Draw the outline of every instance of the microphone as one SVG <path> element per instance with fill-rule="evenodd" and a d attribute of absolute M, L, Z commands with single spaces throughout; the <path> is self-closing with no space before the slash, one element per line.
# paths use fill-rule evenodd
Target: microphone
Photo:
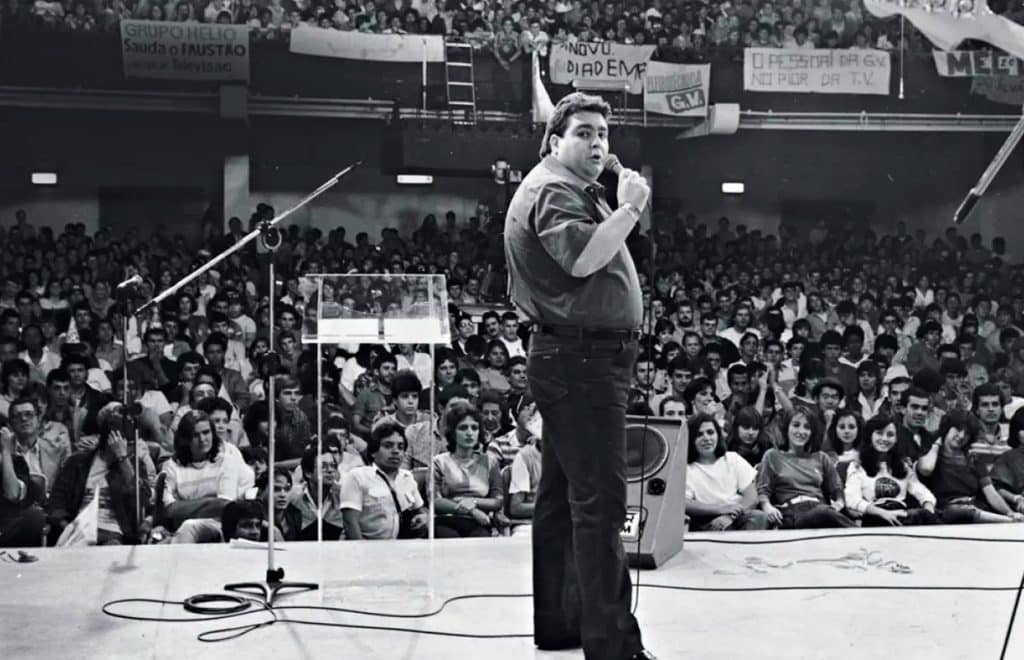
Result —
<path fill-rule="evenodd" d="M 604 169 L 617 176 L 621 175 L 624 167 L 619 159 L 615 154 L 609 153 L 604 164 Z"/>
<path fill-rule="evenodd" d="M 981 196 L 973 187 L 965 197 L 957 209 L 954 215 L 954 224 L 959 225 L 968 217 Z"/>
<path fill-rule="evenodd" d="M 120 283 L 116 286 L 116 290 L 121 291 L 126 289 L 129 287 L 139 285 L 143 283 L 143 278 L 140 274 L 136 274 L 130 278 Z"/>

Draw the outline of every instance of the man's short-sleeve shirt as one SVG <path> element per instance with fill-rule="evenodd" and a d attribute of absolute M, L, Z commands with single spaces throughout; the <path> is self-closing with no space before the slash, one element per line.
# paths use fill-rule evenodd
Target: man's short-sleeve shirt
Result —
<path fill-rule="evenodd" d="M 632 257 L 624 243 L 607 265 L 588 277 L 574 277 L 571 273 L 574 265 L 598 227 L 612 212 L 604 198 L 602 185 L 585 181 L 549 155 L 525 177 L 511 201 L 505 223 L 505 250 L 512 283 L 512 301 L 534 321 L 547 324 L 617 329 L 637 329 L 642 321 L 642 303 L 639 281 Z"/>
<path fill-rule="evenodd" d="M 354 468 L 342 477 L 339 508 L 359 511 L 359 526 L 364 538 L 371 539 L 398 539 L 401 512 L 396 510 L 395 497 L 397 499 L 402 511 L 415 510 L 424 506 L 415 478 L 409 470 L 399 470 L 395 479 L 393 496 L 384 477 L 375 465 Z"/>

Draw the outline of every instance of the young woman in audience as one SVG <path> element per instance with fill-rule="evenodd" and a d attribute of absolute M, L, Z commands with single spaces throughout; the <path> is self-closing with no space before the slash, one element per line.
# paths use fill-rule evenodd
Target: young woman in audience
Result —
<path fill-rule="evenodd" d="M 435 536 L 439 538 L 470 537 L 486 537 L 492 534 L 492 514 L 500 511 L 503 504 L 503 483 L 498 464 L 481 446 L 482 419 L 476 408 L 464 401 L 453 401 L 449 405 L 444 416 L 445 436 L 448 450 L 434 458 Z"/>
<path fill-rule="evenodd" d="M 855 524 L 840 512 L 845 506 L 841 483 L 832 460 L 821 449 L 823 433 L 819 417 L 809 408 L 798 406 L 791 411 L 785 411 L 780 417 L 781 440 L 777 448 L 769 449 L 762 459 L 758 474 L 757 487 L 761 506 L 771 524 L 779 524 L 785 529 L 802 528 L 848 527 Z"/>
<path fill-rule="evenodd" d="M 3 363 L 0 373 L 0 416 L 7 417 L 10 404 L 21 397 L 29 381 L 30 369 L 28 363 L 20 359 L 13 359 Z"/>
<path fill-rule="evenodd" d="M 177 529 L 173 542 L 180 543 L 211 542 L 220 540 L 220 517 L 223 507 L 243 494 L 246 481 L 252 474 L 237 449 L 222 442 L 214 431 L 209 415 L 200 411 L 191 411 L 182 418 L 175 433 L 173 457 L 164 463 L 163 470 L 166 479 L 163 492 L 163 507 L 172 527 Z"/>
<path fill-rule="evenodd" d="M 503 341 L 497 339 L 489 342 L 486 349 L 484 365 L 477 369 L 481 382 L 481 388 L 493 390 L 505 394 L 511 387 L 507 378 L 507 367 L 510 357 L 509 350 Z"/>
<path fill-rule="evenodd" d="M 937 438 L 931 446 L 918 460 L 916 467 L 926 486 L 935 494 L 941 521 L 946 524 L 1010 522 L 1024 520 L 1024 515 L 1011 509 L 997 491 L 985 465 L 968 452 L 976 436 L 975 423 L 968 414 L 960 411 L 952 411 L 942 419 Z"/>
<path fill-rule="evenodd" d="M 858 461 L 858 443 L 863 425 L 860 415 L 850 409 L 842 409 L 833 416 L 832 422 L 828 427 L 823 445 L 822 451 L 830 456 L 836 463 L 836 468 L 844 484 L 850 463 Z"/>
<path fill-rule="evenodd" d="M 685 389 L 683 398 L 686 403 L 688 416 L 699 414 L 709 414 L 716 418 L 721 425 L 725 423 L 726 411 L 715 395 L 715 384 L 709 379 L 702 376 L 693 379 Z"/>
<path fill-rule="evenodd" d="M 288 506 L 293 493 L 293 476 L 289 470 L 281 468 L 276 468 L 274 474 L 274 523 L 279 539 L 287 541 L 298 540 L 302 525 L 301 515 L 297 509 Z M 256 495 L 254 500 L 265 503 L 269 495 L 268 473 L 264 471 L 256 483 Z"/>
<path fill-rule="evenodd" d="M 68 309 L 68 302 L 61 289 L 60 281 L 56 279 L 50 279 L 46 286 L 46 296 L 39 299 L 39 304 L 42 310 L 64 310 Z"/>
<path fill-rule="evenodd" d="M 686 513 L 690 518 L 690 529 L 716 531 L 741 529 L 746 530 L 763 529 L 767 528 L 767 515 L 758 508 L 757 488 L 755 483 L 756 471 L 743 457 L 733 451 L 727 451 L 725 437 L 714 416 L 699 413 L 688 421 L 689 433 L 686 482 Z"/>
<path fill-rule="evenodd" d="M 860 433 L 858 454 L 859 459 L 850 463 L 846 479 L 845 493 L 847 509 L 863 516 L 862 526 L 870 526 L 934 524 L 938 522 L 935 513 L 936 498 L 928 488 L 921 483 L 910 460 L 901 453 L 898 447 L 896 422 L 888 416 L 876 416 L 866 422 Z M 908 498 L 908 494 L 916 500 L 916 507 Z"/>
<path fill-rule="evenodd" d="M 764 454 L 772 445 L 770 437 L 764 430 L 763 418 L 754 407 L 748 406 L 740 409 L 735 416 L 730 427 L 727 443 L 727 451 L 736 453 L 750 464 L 755 466 L 760 463 Z"/>
<path fill-rule="evenodd" d="M 993 483 L 997 491 L 1013 511 L 1024 514 L 1024 442 L 1024 408 L 1017 410 L 1011 418 L 1007 443 L 1011 449 L 998 456 L 992 466 L 990 473 Z"/>

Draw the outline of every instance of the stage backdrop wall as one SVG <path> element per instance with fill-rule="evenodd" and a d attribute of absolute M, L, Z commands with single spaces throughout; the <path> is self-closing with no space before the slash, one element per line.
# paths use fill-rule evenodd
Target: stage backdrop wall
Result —
<path fill-rule="evenodd" d="M 226 127 L 223 123 L 162 115 L 122 116 L 111 113 L 77 113 L 72 122 L 65 113 L 41 112 L 0 115 L 9 124 L 0 171 L 0 223 L 11 224 L 15 208 L 28 208 L 34 221 L 61 227 L 68 221 L 95 223 L 100 210 L 100 190 L 111 187 L 189 189 L 218 199 L 224 156 L 244 150 L 252 155 L 251 208 L 264 196 L 281 210 L 350 162 L 362 158 L 367 165 L 295 220 L 324 227 L 343 223 L 352 234 L 363 229 L 378 237 L 381 223 L 410 232 L 428 211 L 441 215 L 450 208 L 465 219 L 482 199 L 499 208 L 505 192 L 485 175 L 492 158 L 506 156 L 517 167 L 528 169 L 536 160 L 537 135 L 521 130 L 481 135 L 465 130 L 408 129 L 413 133 L 392 141 L 403 146 L 398 154 L 383 147 L 388 129 L 383 122 L 344 122 L 314 119 L 254 121 L 247 129 Z M 629 130 L 612 144 L 628 165 L 651 164 L 657 180 L 657 197 L 674 199 L 712 226 L 720 215 L 769 232 L 777 231 L 783 201 L 826 200 L 869 202 L 875 207 L 874 222 L 883 227 L 901 219 L 939 234 L 947 225 L 955 207 L 989 162 L 1005 135 L 995 134 L 855 133 L 756 131 L 684 141 L 674 140 L 674 132 Z M 1024 243 L 1024 224 L 1018 222 L 1019 209 L 1024 207 L 1024 166 L 1013 156 L 963 230 L 1005 235 L 1011 244 Z M 398 187 L 389 173 L 397 165 L 433 166 L 436 184 L 425 188 Z M 25 185 L 32 169 L 57 170 L 62 177 L 57 189 L 40 189 Z M 723 180 L 744 181 L 747 193 L 740 197 L 723 196 L 719 189 Z M 483 170 L 479 179 L 465 176 L 468 163 L 472 172 Z"/>

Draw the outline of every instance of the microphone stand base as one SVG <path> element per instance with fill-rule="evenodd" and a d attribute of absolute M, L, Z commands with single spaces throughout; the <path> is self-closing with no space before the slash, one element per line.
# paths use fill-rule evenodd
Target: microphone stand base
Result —
<path fill-rule="evenodd" d="M 265 582 L 253 582 L 233 583 L 225 585 L 224 590 L 261 598 L 266 605 L 272 607 L 277 597 L 286 591 L 290 593 L 310 591 L 315 591 L 319 589 L 319 585 L 315 583 L 301 582 L 287 582 L 283 580 L 284 576 L 284 570 L 279 568 L 275 570 L 268 570 Z"/>

